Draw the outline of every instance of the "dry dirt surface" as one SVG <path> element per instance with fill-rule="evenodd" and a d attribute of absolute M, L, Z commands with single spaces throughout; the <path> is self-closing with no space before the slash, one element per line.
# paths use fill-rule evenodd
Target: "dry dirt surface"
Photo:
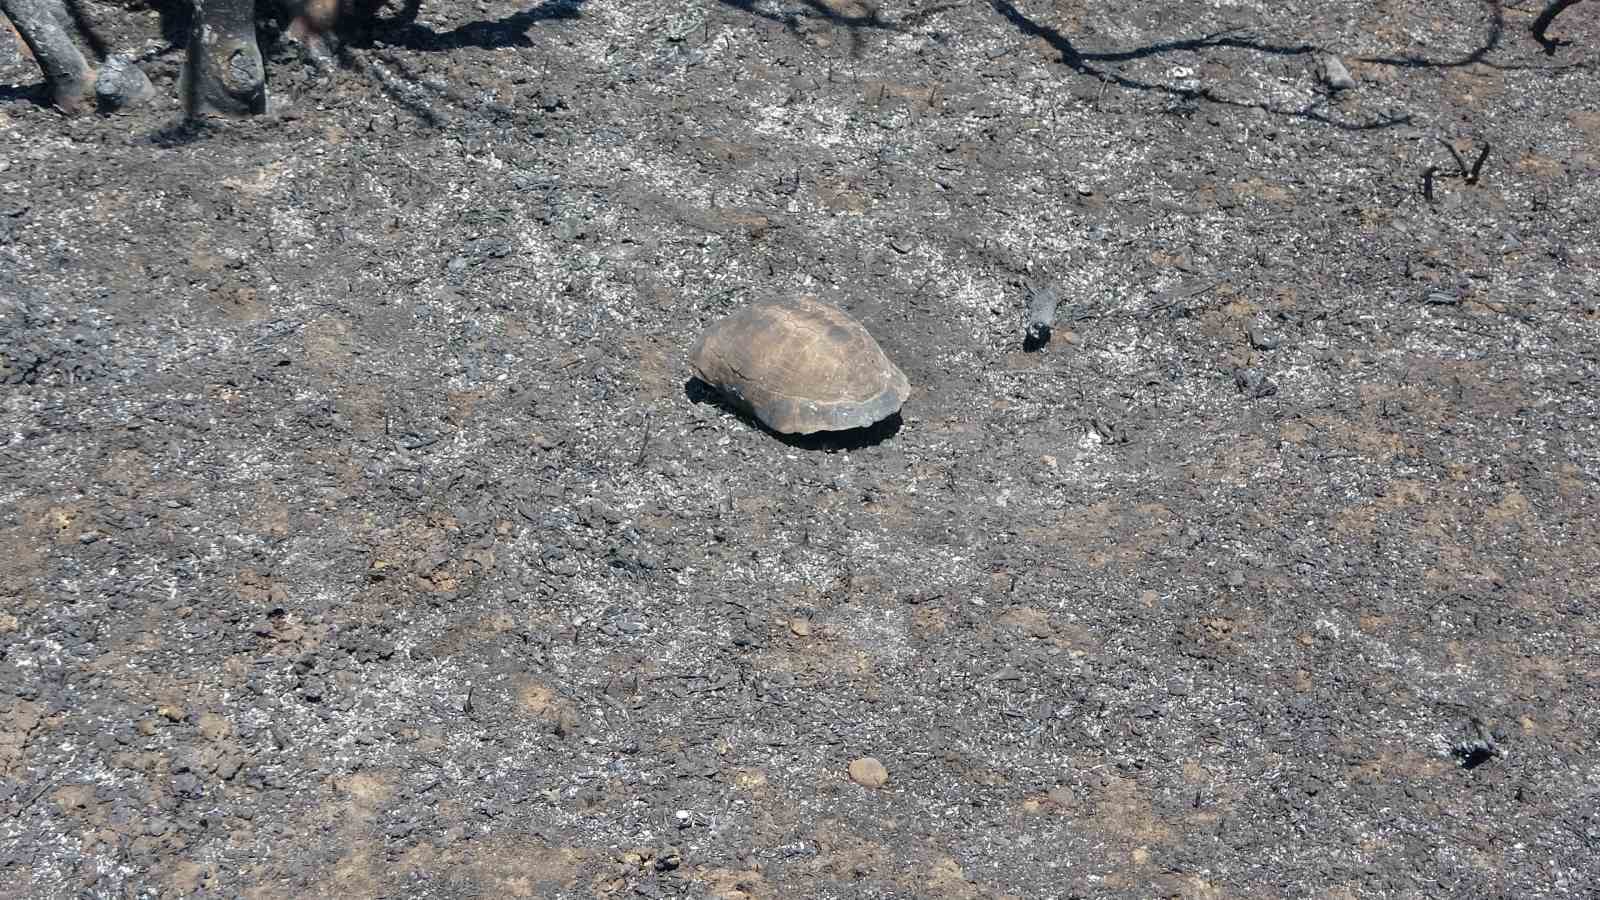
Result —
<path fill-rule="evenodd" d="M 321 69 L 266 25 L 273 116 L 177 128 L 175 25 L 131 4 L 88 8 L 161 89 L 155 108 L 66 120 L 38 104 L 38 73 L 1 30 L 0 203 L 0 897 L 1368 898 L 1591 897 L 1600 876 L 1600 299 L 1600 1 L 1565 10 L 1548 54 L 1529 32 L 1540 5 L 1439 0 L 1146 2 L 484 1 L 394 12 Z M 801 294 L 820 295 L 858 316 L 913 382 L 902 416 L 869 433 L 806 441 L 768 433 L 690 383 L 685 355 L 701 328 L 744 303 Z M 1061 299 L 1050 342 L 1023 352 L 1030 291 Z M 1323 52 L 1338 54 L 1356 86 L 1334 92 Z"/>

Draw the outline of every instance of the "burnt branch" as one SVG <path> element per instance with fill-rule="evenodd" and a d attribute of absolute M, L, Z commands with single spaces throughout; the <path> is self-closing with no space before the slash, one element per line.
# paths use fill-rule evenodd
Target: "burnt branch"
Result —
<path fill-rule="evenodd" d="M 1547 31 L 1554 21 L 1562 12 L 1575 5 L 1580 0 L 1552 0 L 1530 26 L 1533 37 L 1543 48 L 1546 55 L 1554 55 L 1558 47 L 1562 46 L 1571 42 L 1548 37 Z"/>

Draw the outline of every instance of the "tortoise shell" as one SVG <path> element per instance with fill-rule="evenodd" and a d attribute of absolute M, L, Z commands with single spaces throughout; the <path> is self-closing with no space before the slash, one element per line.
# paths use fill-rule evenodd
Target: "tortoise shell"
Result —
<path fill-rule="evenodd" d="M 907 378 L 862 325 L 841 310 L 809 297 L 748 306 L 711 325 L 699 338 L 688 359 L 695 374 L 738 407 L 750 413 L 774 431 L 797 434 L 867 427 L 897 412 L 910 393 Z"/>

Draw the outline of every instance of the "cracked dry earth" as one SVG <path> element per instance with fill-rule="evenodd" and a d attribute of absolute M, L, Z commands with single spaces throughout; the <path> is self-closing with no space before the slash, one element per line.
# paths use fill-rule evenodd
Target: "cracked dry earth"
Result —
<path fill-rule="evenodd" d="M 425 4 L 414 23 L 390 17 L 328 73 L 270 41 L 274 117 L 175 129 L 180 52 L 142 7 L 87 4 L 114 44 L 139 56 L 163 99 L 134 115 L 65 119 L 38 105 L 38 73 L 1 31 L 0 170 L 0 895 L 17 897 L 1358 898 L 1592 897 L 1600 872 L 1600 518 L 1600 89 L 1600 11 L 1579 3 L 1554 23 L 1549 54 L 1528 33 L 1537 5 L 1472 2 L 863 2 L 826 0 L 517 3 Z M 914 385 L 898 423 L 830 440 L 782 439 L 689 384 L 685 353 L 705 325 L 748 302 L 801 294 L 829 298 L 866 324 Z M 1030 288 L 1061 299 L 1051 342 L 1022 352 Z M 1332 93 L 1322 52 L 1342 58 L 1357 86 Z"/>

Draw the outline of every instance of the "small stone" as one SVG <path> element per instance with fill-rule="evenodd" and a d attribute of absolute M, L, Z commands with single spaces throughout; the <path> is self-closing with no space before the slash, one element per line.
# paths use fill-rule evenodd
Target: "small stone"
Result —
<path fill-rule="evenodd" d="M 849 765 L 849 778 L 859 785 L 872 789 L 882 788 L 889 781 L 889 773 L 883 764 L 877 759 L 873 757 L 863 757 L 851 761 Z"/>
<path fill-rule="evenodd" d="M 102 111 L 109 112 L 140 106 L 156 97 L 156 89 L 142 70 L 125 54 L 114 54 L 101 65 L 95 82 L 95 92 L 98 105 Z"/>
<path fill-rule="evenodd" d="M 583 237 L 586 232 L 585 226 L 580 220 L 573 218 L 568 218 L 556 223 L 554 230 L 557 237 L 565 241 L 575 241 Z"/>
<path fill-rule="evenodd" d="M 203 786 L 198 777 L 191 773 L 185 772 L 175 776 L 172 781 L 172 785 L 175 792 L 179 797 L 191 799 L 199 797 L 203 794 Z"/>
<path fill-rule="evenodd" d="M 1254 368 L 1236 368 L 1233 373 L 1235 384 L 1240 393 L 1251 399 L 1259 399 L 1276 395 L 1279 387 L 1271 380 Z"/>
<path fill-rule="evenodd" d="M 808 637 L 812 632 L 811 622 L 807 619 L 798 617 L 791 620 L 789 624 L 789 628 L 794 635 L 800 637 Z"/>
<path fill-rule="evenodd" d="M 1053 286 L 1038 287 L 1029 283 L 1027 287 L 1027 314 L 1024 349 L 1030 352 L 1041 348 L 1050 341 L 1060 299 L 1059 291 Z"/>
<path fill-rule="evenodd" d="M 1257 350 L 1267 351 L 1275 349 L 1280 346 L 1281 340 L 1277 336 L 1271 335 L 1258 327 L 1252 326 L 1247 331 L 1248 338 L 1252 347 Z"/>
<path fill-rule="evenodd" d="M 212 741 L 222 741 L 231 735 L 233 730 L 231 722 L 224 716 L 211 712 L 200 714 L 198 722 L 198 732 L 205 738 Z"/>
<path fill-rule="evenodd" d="M 564 738 L 570 737 L 579 731 L 581 724 L 575 712 L 568 708 L 562 708 L 553 719 L 552 730 L 557 737 Z"/>
<path fill-rule="evenodd" d="M 1357 83 L 1339 57 L 1331 54 L 1325 54 L 1320 58 L 1321 72 L 1321 78 L 1328 88 L 1334 91 L 1346 90 L 1355 88 Z"/>

